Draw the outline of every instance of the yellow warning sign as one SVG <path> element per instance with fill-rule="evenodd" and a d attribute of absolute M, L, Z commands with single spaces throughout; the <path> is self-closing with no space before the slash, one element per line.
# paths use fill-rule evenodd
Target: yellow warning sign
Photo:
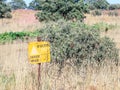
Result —
<path fill-rule="evenodd" d="M 40 42 L 33 42 L 29 43 L 28 48 L 28 57 L 31 64 L 36 64 L 44 62 L 50 62 L 50 43 L 48 42 L 42 41 Z"/>

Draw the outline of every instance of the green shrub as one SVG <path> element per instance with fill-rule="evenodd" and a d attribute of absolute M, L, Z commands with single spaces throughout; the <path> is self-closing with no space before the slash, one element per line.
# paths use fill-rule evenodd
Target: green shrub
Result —
<path fill-rule="evenodd" d="M 7 42 L 9 43 L 13 42 L 13 41 L 18 39 L 25 40 L 27 36 L 28 37 L 34 37 L 38 36 L 39 33 L 37 29 L 36 31 L 32 32 L 7 32 L 0 34 L 0 44 L 3 44 Z"/>
<path fill-rule="evenodd" d="M 54 62 L 58 64 L 62 68 L 66 62 L 70 62 L 72 64 L 76 66 L 80 66 L 84 61 L 84 65 L 86 62 L 86 64 L 94 62 L 98 64 L 105 60 L 112 60 L 116 62 L 117 62 L 118 58 L 118 53 L 116 47 L 115 49 L 115 45 L 112 40 L 106 37 L 102 38 L 100 36 L 99 31 L 94 28 L 89 29 L 89 27 L 82 23 L 77 23 L 79 22 L 74 23 L 72 22 L 66 23 L 62 21 L 62 22 L 55 23 L 47 25 L 46 26 L 46 27 L 40 30 L 40 36 L 42 39 L 43 40 L 49 41 L 51 44 L 51 52 L 52 62 Z"/>

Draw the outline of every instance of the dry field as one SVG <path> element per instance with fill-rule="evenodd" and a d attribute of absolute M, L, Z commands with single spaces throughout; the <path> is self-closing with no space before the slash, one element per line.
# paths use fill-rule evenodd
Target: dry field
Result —
<path fill-rule="evenodd" d="M 35 17 L 35 13 L 38 11 L 28 10 L 24 10 L 20 9 L 18 10 L 12 11 L 12 19 L 2 19 L 4 20 L 0 19 L 0 33 L 14 31 L 12 32 L 19 31 L 29 31 L 27 30 L 31 31 L 41 27 L 43 25 L 40 23 L 39 22 Z"/>
<path fill-rule="evenodd" d="M 99 23 L 107 23 L 108 25 L 112 25 L 115 27 L 111 29 L 109 29 L 107 33 L 103 32 L 101 33 L 102 35 L 100 36 L 107 36 L 111 38 L 111 40 L 112 38 L 114 42 L 116 42 L 118 48 L 120 48 L 120 10 L 116 10 L 116 13 L 117 11 L 119 16 L 110 16 L 108 15 L 108 11 L 104 11 L 102 15 L 100 16 L 92 16 L 91 14 L 87 14 L 86 16 L 85 23 L 91 25 L 101 22 Z"/>
<path fill-rule="evenodd" d="M 39 90 L 120 90 L 120 66 L 114 66 L 111 62 L 104 63 L 102 67 L 93 66 L 95 67 L 89 66 L 81 66 L 80 70 L 76 70 L 76 68 L 71 67 L 68 65 L 63 69 L 61 74 L 58 73 L 58 68 L 56 65 L 48 63 L 42 63 L 41 68 L 41 86 Z M 38 72 L 38 65 L 33 65 L 29 64 L 27 51 L 28 42 L 24 42 L 18 41 L 13 44 L 1 45 L 0 46 L 0 90 L 38 90 L 38 82 L 37 78 Z M 2 33 L 8 31 L 18 31 L 29 30 L 33 30 L 37 28 L 40 28 L 42 24 L 37 21 L 34 16 L 35 11 L 28 11 L 20 10 L 20 12 L 18 11 L 13 11 L 13 19 L 11 20 L 4 19 L 3 22 L 5 22 L 3 26 L 1 20 L 0 23 L 0 33 Z M 102 32 L 102 36 L 108 36 L 114 40 L 116 43 L 119 50 L 120 46 L 120 25 L 119 20 L 120 22 L 120 16 L 116 17 L 111 17 L 107 15 L 98 16 L 94 17 L 90 15 L 86 15 L 87 17 L 85 21 L 85 23 L 89 24 L 93 24 L 99 22 L 107 22 L 105 23 L 116 25 L 116 27 L 112 30 L 108 30 L 108 33 L 106 33 Z M 35 39 L 31 41 L 36 41 L 36 39 Z M 26 15 L 25 11 L 26 12 L 28 13 Z M 24 17 L 24 19 L 21 18 Z"/>

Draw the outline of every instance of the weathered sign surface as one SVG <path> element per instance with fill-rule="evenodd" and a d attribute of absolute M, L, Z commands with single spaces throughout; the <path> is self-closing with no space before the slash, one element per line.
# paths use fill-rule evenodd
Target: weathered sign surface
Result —
<path fill-rule="evenodd" d="M 32 64 L 36 64 L 46 62 L 50 62 L 50 43 L 48 42 L 42 41 L 40 42 L 30 42 L 28 45 L 28 54 L 29 62 Z"/>

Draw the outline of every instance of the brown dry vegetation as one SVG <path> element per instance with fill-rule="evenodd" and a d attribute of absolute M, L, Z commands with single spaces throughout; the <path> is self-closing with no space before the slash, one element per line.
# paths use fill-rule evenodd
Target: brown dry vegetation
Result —
<path fill-rule="evenodd" d="M 24 10 L 20 9 L 18 10 L 12 11 L 12 19 L 2 19 L 4 20 L 0 19 L 0 33 L 14 31 L 12 32 L 19 31 L 29 31 L 27 30 L 31 31 L 41 27 L 43 25 L 40 23 L 39 22 L 35 17 L 35 13 L 38 11 L 28 10 Z"/>
<path fill-rule="evenodd" d="M 119 24 L 120 18 L 120 10 L 116 10 L 116 13 L 117 11 L 119 16 L 109 16 L 108 13 L 109 12 L 111 11 L 105 11 L 101 12 L 104 13 L 100 16 L 93 16 L 90 14 L 86 14 L 86 16 L 85 23 L 91 25 L 101 22 L 106 23 L 109 25 L 113 25 L 115 27 L 111 29 L 109 29 L 107 33 L 105 32 L 100 33 L 103 35 L 101 36 L 107 36 L 114 40 L 114 42 L 116 42 L 118 48 L 120 48 L 120 40 L 119 42 L 120 38 L 120 22 Z"/>
<path fill-rule="evenodd" d="M 68 65 L 63 69 L 61 74 L 60 76 L 58 72 L 58 68 L 56 65 L 47 63 L 42 63 L 41 70 L 41 89 L 39 90 L 120 90 L 120 66 L 115 66 L 111 64 L 113 63 L 107 62 L 109 63 L 104 63 L 102 67 L 98 67 L 86 66 L 87 67 L 81 66 L 81 67 L 79 71 L 78 71 L 74 68 L 73 68 Z M 33 65 L 29 64 L 27 51 L 28 42 L 24 42 L 17 41 L 15 45 L 15 42 L 14 44 L 0 45 L 0 90 L 38 90 L 37 87 L 38 87 L 37 74 L 38 65 Z M 24 10 L 21 10 L 17 11 L 13 11 L 13 19 L 11 20 L 4 19 L 4 24 L 0 23 L 0 33 L 2 33 L 8 31 L 17 31 L 30 30 L 34 30 L 41 27 L 41 23 L 40 23 L 36 20 L 35 19 L 34 15 L 36 12 L 34 11 Z M 95 17 L 91 15 L 86 15 L 87 17 L 85 21 L 85 23 L 89 24 L 93 24 L 99 22 L 107 22 L 105 23 L 116 25 L 115 29 L 110 30 L 109 29 L 107 33 L 102 32 L 102 36 L 108 36 L 113 39 L 116 43 L 118 48 L 120 48 L 120 26 L 119 19 L 120 21 L 120 16 L 116 17 L 111 17 L 107 15 L 97 16 Z M 24 19 L 21 18 L 25 17 L 24 18 Z M 32 40 L 35 41 L 37 40 Z"/>

